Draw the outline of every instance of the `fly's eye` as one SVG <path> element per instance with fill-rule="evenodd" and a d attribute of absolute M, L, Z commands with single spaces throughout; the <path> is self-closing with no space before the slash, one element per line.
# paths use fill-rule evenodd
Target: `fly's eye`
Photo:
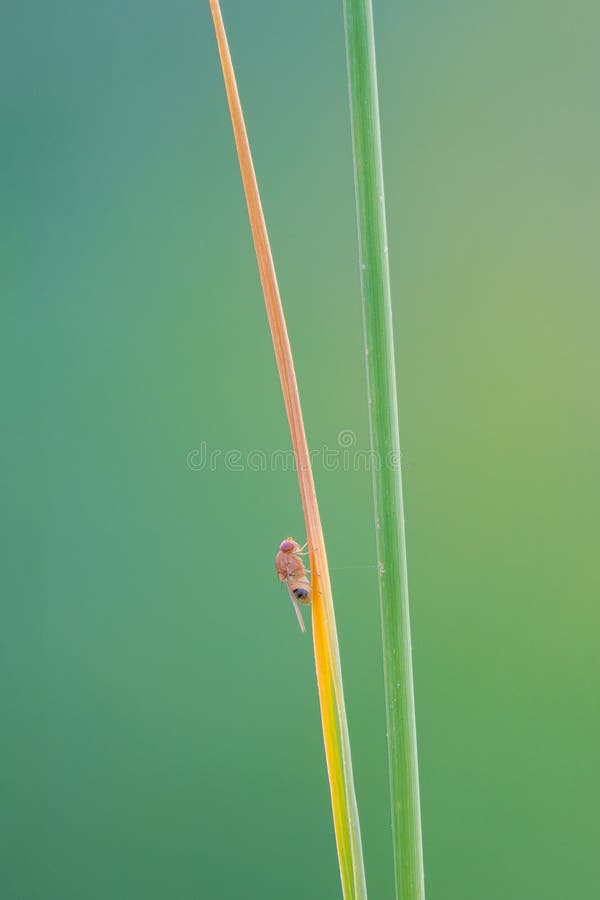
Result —
<path fill-rule="evenodd" d="M 295 542 L 289 539 L 285 539 L 280 545 L 280 551 L 287 552 L 292 551 L 295 547 Z"/>
<path fill-rule="evenodd" d="M 308 596 L 308 592 L 306 589 L 300 588 L 296 588 L 293 592 L 297 599 L 304 599 Z"/>

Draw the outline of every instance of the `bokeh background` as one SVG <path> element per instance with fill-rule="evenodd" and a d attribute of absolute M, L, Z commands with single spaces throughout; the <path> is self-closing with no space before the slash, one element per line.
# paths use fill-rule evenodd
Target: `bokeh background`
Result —
<path fill-rule="evenodd" d="M 207 3 L 201 1 L 31 0 L 3 8 L 1 37 L 2 489 L 0 679 L 0 894 L 4 900 L 190 900 L 198 898 L 334 898 L 340 896 L 310 639 L 302 638 L 272 565 L 277 542 L 289 534 L 305 537 L 295 474 L 261 465 L 261 458 L 289 444 Z M 399 380 L 428 900 L 591 900 L 598 896 L 599 596 L 597 517 L 600 503 L 598 169 L 598 6 L 592 2 L 398 2 L 375 0 Z M 356 451 L 369 448 L 341 3 L 223 2 L 286 308 L 312 447 L 337 449 L 341 431 L 351 431 Z M 315 471 L 332 566 L 368 882 L 373 900 L 393 896 L 379 622 L 369 473 L 326 468 L 318 458 Z M 201 467 L 201 448 L 222 453 L 213 466 Z M 239 450 L 242 468 L 224 465 L 229 450 Z"/>

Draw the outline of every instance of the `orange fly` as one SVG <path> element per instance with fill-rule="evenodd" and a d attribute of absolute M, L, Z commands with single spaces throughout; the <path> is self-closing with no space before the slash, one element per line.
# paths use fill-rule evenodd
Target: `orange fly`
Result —
<path fill-rule="evenodd" d="M 301 556 L 307 552 L 292 538 L 288 538 L 281 543 L 275 558 L 275 565 L 280 581 L 286 582 L 288 589 L 302 632 L 306 631 L 298 602 L 299 601 L 305 604 L 310 604 L 311 587 L 307 577 L 306 569 Z"/>

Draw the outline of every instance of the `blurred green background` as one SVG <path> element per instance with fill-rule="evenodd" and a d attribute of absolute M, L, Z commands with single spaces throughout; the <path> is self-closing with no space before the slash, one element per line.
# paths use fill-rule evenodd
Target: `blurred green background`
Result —
<path fill-rule="evenodd" d="M 2 498 L 0 645 L 0 894 L 3 900 L 189 900 L 197 898 L 335 898 L 340 896 L 310 639 L 302 637 L 272 564 L 278 541 L 304 533 L 295 474 L 261 464 L 263 456 L 289 444 L 207 2 L 31 1 L 4 7 L 1 32 Z M 600 500 L 598 170 L 598 6 L 591 2 L 398 3 L 375 1 L 398 364 L 428 900 L 591 900 L 598 896 L 599 596 L 597 517 Z M 305 4 L 223 2 L 282 289 L 312 447 L 336 449 L 341 431 L 354 433 L 352 453 L 368 448 L 352 171 L 341 3 Z M 368 882 L 373 900 L 393 895 L 379 624 L 369 473 L 328 469 L 318 458 L 315 471 L 332 567 Z M 241 453 L 241 466 L 201 466 L 202 448 Z"/>

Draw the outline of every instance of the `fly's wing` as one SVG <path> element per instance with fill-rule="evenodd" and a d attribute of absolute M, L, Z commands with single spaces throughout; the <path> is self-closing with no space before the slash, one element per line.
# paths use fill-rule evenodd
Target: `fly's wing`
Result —
<path fill-rule="evenodd" d="M 289 581 L 286 582 L 286 583 L 291 600 L 302 632 L 305 633 L 306 629 L 297 599 L 294 595 L 290 586 Z"/>

